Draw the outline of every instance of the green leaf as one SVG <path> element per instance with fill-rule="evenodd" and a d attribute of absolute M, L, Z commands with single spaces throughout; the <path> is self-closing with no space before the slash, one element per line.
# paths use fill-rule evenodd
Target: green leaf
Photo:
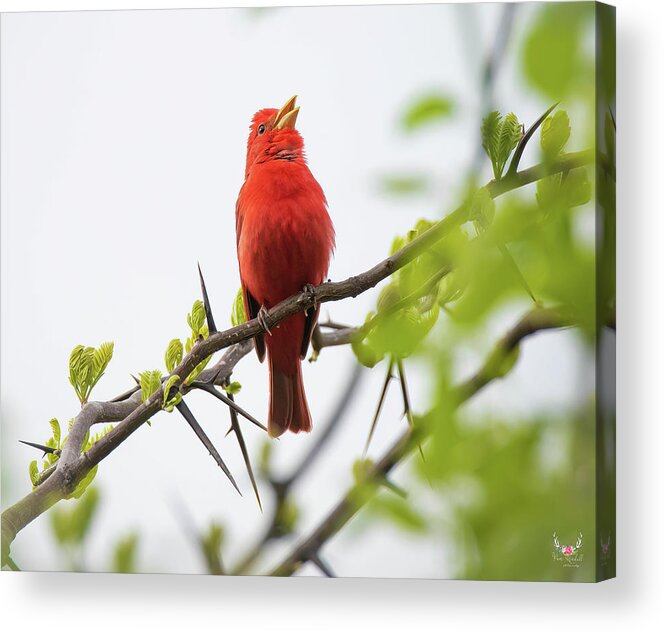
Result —
<path fill-rule="evenodd" d="M 32 460 L 29 465 L 29 473 L 31 482 L 34 488 L 37 484 L 39 479 L 39 472 L 37 462 L 36 460 Z"/>
<path fill-rule="evenodd" d="M 298 507 L 294 501 L 287 497 L 284 502 L 281 503 L 276 520 L 276 527 L 280 534 L 288 534 L 293 533 L 297 524 L 300 514 Z"/>
<path fill-rule="evenodd" d="M 183 345 L 180 339 L 174 337 L 170 342 L 165 353 L 165 363 L 168 373 L 172 373 L 182 360 L 183 356 Z"/>
<path fill-rule="evenodd" d="M 77 499 L 81 498 L 90 485 L 94 480 L 96 476 L 98 469 L 98 465 L 95 465 L 86 475 L 79 483 L 71 494 L 65 497 L 69 499 Z M 92 490 L 95 488 L 91 488 L 91 492 Z"/>
<path fill-rule="evenodd" d="M 136 556 L 139 538 L 137 533 L 131 533 L 118 541 L 115 546 L 113 554 L 112 572 L 117 573 L 133 573 L 136 569 Z"/>
<path fill-rule="evenodd" d="M 207 531 L 202 538 L 202 545 L 207 555 L 219 556 L 224 539 L 224 528 L 219 524 L 213 521 Z"/>
<path fill-rule="evenodd" d="M 567 114 L 564 110 L 559 110 L 553 115 L 546 118 L 541 128 L 540 142 L 546 159 L 551 160 L 558 156 L 566 144 L 570 136 L 571 131 L 570 122 Z"/>
<path fill-rule="evenodd" d="M 196 300 L 193 305 L 191 312 L 187 315 L 187 322 L 192 331 L 192 337 L 195 338 L 202 334 L 204 325 L 206 321 L 205 309 L 202 301 Z"/>
<path fill-rule="evenodd" d="M 142 401 L 145 401 L 160 388 L 162 375 L 161 371 L 157 370 L 147 370 L 139 374 L 142 396 Z"/>
<path fill-rule="evenodd" d="M 424 517 L 419 513 L 406 501 L 402 498 L 394 495 L 381 494 L 372 500 L 369 506 L 369 511 L 376 514 L 384 516 L 396 525 L 408 531 L 419 533 L 427 531 L 427 523 Z"/>
<path fill-rule="evenodd" d="M 574 2 L 543 5 L 525 38 L 521 54 L 523 72 L 526 80 L 549 100 L 562 100 L 576 87 L 586 87 L 581 83 L 587 78 L 592 77 L 593 70 L 590 59 L 585 55 L 584 46 L 585 27 L 592 23 L 595 12 L 593 3 Z M 593 83 L 589 88 L 593 91 Z"/>
<path fill-rule="evenodd" d="M 497 157 L 497 161 L 499 169 L 499 176 L 501 176 L 506 163 L 509 159 L 510 155 L 519 142 L 522 136 L 522 126 L 517 117 L 514 113 L 510 112 L 502 122 L 498 148 Z"/>
<path fill-rule="evenodd" d="M 239 382 L 235 381 L 228 384 L 224 384 L 223 387 L 226 392 L 230 394 L 236 394 L 240 392 L 242 387 L 242 386 Z"/>
<path fill-rule="evenodd" d="M 57 418 L 52 418 L 49 422 L 51 428 L 52 434 L 53 439 L 55 444 L 54 446 L 57 450 L 61 447 L 60 443 L 61 435 L 61 431 L 59 423 Z"/>
<path fill-rule="evenodd" d="M 480 232 L 488 228 L 494 219 L 495 211 L 495 202 L 486 187 L 479 187 L 471 197 L 469 208 L 469 220 L 473 221 Z"/>
<path fill-rule="evenodd" d="M 562 180 L 562 188 L 566 206 L 571 207 L 580 206 L 589 202 L 591 195 L 591 184 L 588 179 L 587 169 L 583 167 L 571 170 Z"/>
<path fill-rule="evenodd" d="M 369 368 L 372 368 L 385 357 L 385 353 L 379 352 L 368 342 L 367 338 L 354 338 L 351 342 L 352 350 L 361 364 Z M 369 322 L 375 314 L 374 312 L 369 312 L 366 317 L 365 323 Z"/>
<path fill-rule="evenodd" d="M 401 294 L 399 289 L 395 283 L 390 283 L 381 290 L 377 303 L 377 308 L 380 312 L 389 309 L 401 299 Z"/>
<path fill-rule="evenodd" d="M 460 281 L 460 275 L 453 272 L 451 272 L 443 278 L 439 284 L 437 298 L 440 307 L 445 307 L 449 304 L 459 299 L 464 290 L 464 286 Z"/>
<path fill-rule="evenodd" d="M 427 179 L 421 176 L 402 176 L 396 175 L 394 176 L 385 176 L 381 182 L 381 187 L 387 194 L 403 196 L 412 195 L 425 191 L 427 187 Z"/>
<path fill-rule="evenodd" d="M 501 114 L 497 111 L 493 111 L 483 118 L 481 126 L 481 135 L 482 145 L 491 161 L 494 166 L 499 149 L 501 130 Z"/>
<path fill-rule="evenodd" d="M 491 161 L 495 180 L 499 180 L 510 155 L 519 142 L 522 136 L 522 127 L 515 114 L 511 112 L 503 119 L 498 111 L 492 111 L 482 120 L 481 132 L 482 145 Z"/>
<path fill-rule="evenodd" d="M 390 256 L 394 255 L 406 245 L 406 241 L 404 237 L 397 235 L 393 240 L 390 250 Z"/>
<path fill-rule="evenodd" d="M 174 396 L 169 399 L 169 394 L 176 383 L 180 381 L 180 377 L 177 375 L 173 375 L 168 378 L 164 384 L 163 391 L 164 391 L 162 408 L 168 412 L 172 412 L 174 408 L 182 399 L 182 393 L 176 392 Z"/>
<path fill-rule="evenodd" d="M 80 545 L 88 533 L 99 503 L 99 493 L 96 488 L 92 487 L 84 494 L 82 490 L 79 495 L 72 495 L 67 498 L 79 498 L 72 508 L 56 507 L 51 512 L 52 526 L 57 539 L 62 544 L 71 544 Z"/>
<path fill-rule="evenodd" d="M 259 470 L 261 474 L 266 480 L 270 479 L 270 473 L 272 461 L 273 446 L 274 442 L 270 440 L 266 440 L 261 445 L 259 455 Z"/>
<path fill-rule="evenodd" d="M 353 463 L 352 470 L 354 481 L 357 485 L 361 485 L 366 482 L 371 472 L 374 465 L 373 461 L 371 459 L 366 458 L 362 459 L 358 459 Z"/>
<path fill-rule="evenodd" d="M 242 287 L 238 290 L 232 306 L 231 315 L 231 322 L 234 327 L 242 324 L 246 322 L 247 318 L 245 312 Z"/>
<path fill-rule="evenodd" d="M 569 208 L 586 204 L 591 199 L 591 183 L 589 182 L 586 167 L 570 170 L 565 176 L 558 174 L 538 180 L 536 197 L 540 207 L 547 211 L 554 209 Z"/>
<path fill-rule="evenodd" d="M 193 371 L 189 374 L 185 380 L 185 384 L 188 385 L 192 383 L 204 369 L 207 365 L 212 357 L 213 356 L 208 356 L 195 367 Z"/>
<path fill-rule="evenodd" d="M 105 342 L 97 349 L 80 345 L 76 346 L 71 352 L 69 362 L 69 379 L 81 404 L 86 403 L 93 388 L 102 376 L 112 357 L 114 346 L 112 342 Z"/>
<path fill-rule="evenodd" d="M 112 358 L 114 350 L 114 342 L 104 342 L 93 352 L 93 363 L 94 377 L 95 375 L 93 386 L 101 377 L 108 366 Z"/>
<path fill-rule="evenodd" d="M 554 207 L 560 201 L 561 174 L 556 174 L 538 180 L 536 186 L 536 198 L 539 206 L 544 210 L 548 210 Z"/>
<path fill-rule="evenodd" d="M 85 401 L 85 394 L 88 377 L 92 364 L 92 357 L 95 350 L 91 347 L 85 347 L 82 345 L 77 345 L 71 352 L 69 360 L 69 380 L 74 389 L 79 400 L 82 405 Z"/>
<path fill-rule="evenodd" d="M 454 112 L 454 106 L 452 100 L 444 95 L 436 93 L 432 93 L 421 98 L 408 108 L 402 118 L 402 125 L 406 131 L 412 131 L 432 123 L 437 122 L 449 117 Z"/>

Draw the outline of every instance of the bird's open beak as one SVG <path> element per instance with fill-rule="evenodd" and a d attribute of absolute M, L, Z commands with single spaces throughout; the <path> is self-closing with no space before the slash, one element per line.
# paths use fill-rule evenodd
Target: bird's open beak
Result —
<path fill-rule="evenodd" d="M 299 107 L 295 107 L 297 96 L 294 96 L 288 100 L 284 106 L 279 111 L 276 116 L 274 124 L 274 129 L 280 130 L 283 129 L 295 129 L 296 120 L 299 112 Z"/>

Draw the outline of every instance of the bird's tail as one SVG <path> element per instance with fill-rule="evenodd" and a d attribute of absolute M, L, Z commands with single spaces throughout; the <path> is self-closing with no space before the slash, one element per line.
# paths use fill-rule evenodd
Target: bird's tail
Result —
<path fill-rule="evenodd" d="M 268 432 L 271 437 L 278 437 L 288 430 L 295 433 L 312 431 L 312 422 L 305 394 L 301 367 L 299 338 L 294 336 L 291 330 L 296 323 L 289 322 L 298 319 L 297 316 L 282 323 L 280 328 L 272 330 L 272 336 L 268 337 L 268 359 L 270 379 L 270 397 L 268 421 Z"/>

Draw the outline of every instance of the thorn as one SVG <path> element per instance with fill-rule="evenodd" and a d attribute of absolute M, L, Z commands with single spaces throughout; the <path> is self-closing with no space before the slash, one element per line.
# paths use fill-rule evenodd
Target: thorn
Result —
<path fill-rule="evenodd" d="M 541 306 L 540 302 L 536 298 L 530 288 L 526 279 L 505 244 L 500 244 L 499 249 L 502 255 L 513 270 L 519 281 L 522 286 L 529 295 L 536 306 Z"/>
<path fill-rule="evenodd" d="M 234 431 L 234 429 L 232 425 L 227 431 L 225 434 L 225 438 Z"/>
<path fill-rule="evenodd" d="M 336 576 L 330 567 L 321 559 L 317 553 L 314 552 L 310 554 L 309 559 L 326 577 L 331 578 L 335 578 Z"/>
<path fill-rule="evenodd" d="M 229 408 L 231 423 L 231 430 L 233 430 L 235 434 L 245 463 L 249 478 L 251 483 L 261 512 L 263 512 L 262 505 L 257 485 L 252 468 L 250 459 L 239 422 L 237 413 L 234 408 Z M 233 394 L 229 394 L 229 399 L 234 402 Z"/>
<path fill-rule="evenodd" d="M 211 307 L 209 301 L 205 283 L 199 262 L 197 262 L 201 288 L 208 327 L 209 334 L 217 333 L 217 330 L 212 313 Z"/>
<path fill-rule="evenodd" d="M 250 414 L 243 409 L 233 400 L 219 391 L 213 384 L 206 383 L 198 381 L 191 382 L 191 387 L 206 391 L 219 399 L 232 409 L 263 430 L 267 432 L 267 428 L 260 422 Z"/>
<path fill-rule="evenodd" d="M 183 399 L 175 406 L 188 423 L 203 444 L 222 470 L 226 475 L 238 493 L 242 495 L 232 475 L 224 462 L 212 443 L 196 420 L 191 411 Z"/>
<path fill-rule="evenodd" d="M 393 376 L 392 371 L 394 363 L 394 359 L 391 355 L 389 362 L 387 372 L 376 411 L 373 419 L 368 437 L 366 441 L 365 447 L 363 452 L 363 456 L 366 456 L 369 448 L 370 443 L 374 433 L 378 420 L 385 398 L 390 381 Z"/>
<path fill-rule="evenodd" d="M 23 444 L 37 449 L 43 451 L 45 457 L 48 454 L 54 454 L 58 455 L 62 452 L 59 449 L 53 448 L 40 444 L 22 440 L 18 441 Z"/>
<path fill-rule="evenodd" d="M 398 359 L 397 362 L 398 371 L 402 393 L 405 410 L 405 412 L 409 426 L 413 428 L 413 419 L 406 378 L 404 367 L 402 359 Z M 418 449 L 424 465 L 427 465 L 422 446 L 419 442 L 418 444 Z M 430 479 L 425 469 L 425 474 L 430 485 L 430 487 L 434 487 Z"/>
<path fill-rule="evenodd" d="M 135 381 L 136 385 L 140 386 L 141 385 L 140 381 L 137 377 L 132 374 L 130 374 L 130 377 Z"/>
<path fill-rule="evenodd" d="M 400 497 L 404 499 L 408 498 L 408 493 L 402 488 L 391 482 L 388 478 L 384 476 L 381 480 L 381 484 L 387 489 L 391 491 Z"/>
<path fill-rule="evenodd" d="M 525 148 L 531 137 L 549 115 L 560 103 L 556 102 L 541 115 L 523 135 L 515 150 L 512 160 L 504 177 L 514 175 L 517 171 L 519 163 Z"/>

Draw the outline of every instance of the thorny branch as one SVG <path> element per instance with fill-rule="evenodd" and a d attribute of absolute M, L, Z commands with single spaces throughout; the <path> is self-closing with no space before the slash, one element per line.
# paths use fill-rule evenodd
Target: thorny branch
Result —
<path fill-rule="evenodd" d="M 11 565 L 10 547 L 18 532 L 58 501 L 68 496 L 91 469 L 109 455 L 144 423 L 162 409 L 163 391 L 161 387 L 142 403 L 139 389 L 134 388 L 108 402 L 88 402 L 74 420 L 70 435 L 52 474 L 30 493 L 3 512 L 1 516 L 2 544 L 2 563 Z M 265 324 L 272 328 L 288 317 L 321 303 L 354 297 L 370 289 L 412 261 L 468 219 L 468 207 L 463 204 L 396 253 L 362 273 L 339 282 L 327 282 L 308 292 L 302 292 L 287 299 L 268 311 L 265 317 Z M 221 349 L 228 349 L 222 358 L 212 367 L 203 372 L 198 379 L 220 385 L 229 376 L 239 360 L 249 352 L 251 338 L 265 330 L 257 318 L 243 324 L 221 332 L 211 333 L 208 338 L 199 340 L 171 374 L 180 378 L 179 384 L 184 384 L 185 380 L 200 362 Z M 591 163 L 594 157 L 592 150 L 563 154 L 556 162 L 540 164 L 489 183 L 487 188 L 493 198 L 552 174 L 571 170 Z M 80 452 L 85 435 L 92 425 L 103 422 L 119 422 L 112 430 L 94 444 L 84 454 Z M 319 335 L 319 347 L 343 344 L 340 340 L 350 341 L 353 332 L 345 329 Z M 186 394 L 189 388 L 181 387 L 182 395 Z"/>

